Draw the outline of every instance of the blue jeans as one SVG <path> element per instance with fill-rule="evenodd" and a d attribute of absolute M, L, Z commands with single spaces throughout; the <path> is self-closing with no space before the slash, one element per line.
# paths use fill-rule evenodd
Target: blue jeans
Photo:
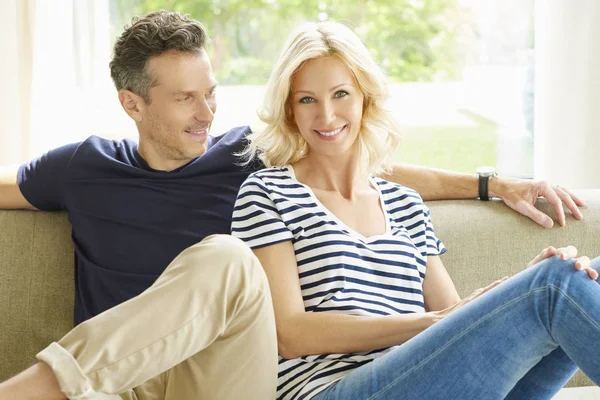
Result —
<path fill-rule="evenodd" d="M 580 367 L 596 384 L 600 384 L 600 285 L 589 278 L 585 272 L 575 270 L 573 261 L 564 261 L 554 256 L 516 275 L 380 358 L 355 370 L 313 398 L 319 400 L 479 399 L 551 399 Z M 600 257 L 592 261 L 592 267 L 600 272 Z"/>

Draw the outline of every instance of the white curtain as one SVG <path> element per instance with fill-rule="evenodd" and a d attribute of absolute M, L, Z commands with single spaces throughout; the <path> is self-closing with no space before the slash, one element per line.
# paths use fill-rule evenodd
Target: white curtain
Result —
<path fill-rule="evenodd" d="M 537 0 L 536 5 L 536 76 L 535 121 L 536 131 L 534 143 L 534 174 L 537 179 L 546 179 L 569 188 L 600 188 L 600 40 L 600 2 L 596 0 Z"/>
<path fill-rule="evenodd" d="M 6 51 L 6 58 L 0 65 L 0 164 L 20 163 L 62 144 L 80 140 L 96 132 L 98 125 L 94 112 L 105 92 L 112 87 L 109 77 L 108 64 L 110 57 L 110 21 L 108 0 L 0 0 L 0 15 L 4 16 L 0 29 L 0 43 Z"/>
<path fill-rule="evenodd" d="M 0 65 L 0 164 L 9 164 L 21 162 L 26 156 L 29 144 L 27 135 L 22 134 L 29 130 L 29 109 L 31 86 L 31 33 L 28 29 L 30 16 L 27 2 L 18 0 L 1 0 L 0 5 L 0 13 L 3 17 L 3 22 L 0 26 L 0 43 L 5 56 Z"/>

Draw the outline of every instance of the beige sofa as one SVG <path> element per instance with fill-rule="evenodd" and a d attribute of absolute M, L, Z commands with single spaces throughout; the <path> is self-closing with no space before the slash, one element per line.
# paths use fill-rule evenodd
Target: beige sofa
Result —
<path fill-rule="evenodd" d="M 73 248 L 70 235 L 70 226 L 65 213 L 55 213 L 24 211 L 0 211 L 0 382 L 33 363 L 35 354 L 49 343 L 59 338 L 72 327 L 73 308 Z M 566 228 L 543 229 L 526 218 L 511 211 L 499 201 L 481 202 L 476 200 L 458 201 L 428 202 L 436 231 L 449 250 L 442 258 L 462 296 L 499 278 L 519 272 L 541 249 L 550 245 L 557 246 L 573 244 L 584 254 L 595 257 L 600 254 L 600 191 L 580 191 L 580 195 L 588 205 L 583 211 L 585 221 L 578 221 L 568 215 Z M 573 386 L 587 386 L 593 383 L 579 372 L 568 385 Z M 541 200 L 537 207 L 550 213 L 550 206 Z"/>

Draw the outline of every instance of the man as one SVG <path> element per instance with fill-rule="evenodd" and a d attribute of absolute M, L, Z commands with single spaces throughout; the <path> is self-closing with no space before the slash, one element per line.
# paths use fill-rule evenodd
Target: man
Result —
<path fill-rule="evenodd" d="M 83 142 L 58 148 L 16 170 L 5 170 L 0 177 L 0 208 L 20 208 L 68 211 L 73 230 L 76 275 L 75 329 L 36 355 L 41 362 L 0 386 L 0 399 L 26 399 L 101 398 L 106 394 L 118 394 L 125 399 L 273 399 L 277 376 L 277 338 L 268 284 L 259 262 L 245 245 L 229 236 L 232 208 L 240 185 L 255 168 L 242 168 L 234 155 L 243 149 L 248 128 L 236 128 L 216 139 L 208 135 L 216 108 L 215 81 L 204 47 L 207 39 L 201 25 L 179 14 L 160 11 L 138 20 L 123 33 L 115 45 L 111 71 L 122 107 L 135 122 L 139 132 L 139 145 L 127 140 L 118 142 L 92 137 Z M 490 181 L 490 193 L 542 225 L 550 227 L 553 221 L 532 206 L 540 194 L 554 205 L 560 224 L 564 225 L 563 201 L 577 219 L 582 217 L 577 205 L 582 203 L 565 190 L 542 182 L 528 182 L 495 178 Z M 475 198 L 478 194 L 476 177 L 398 164 L 388 178 L 419 190 L 425 200 L 445 198 Z"/>

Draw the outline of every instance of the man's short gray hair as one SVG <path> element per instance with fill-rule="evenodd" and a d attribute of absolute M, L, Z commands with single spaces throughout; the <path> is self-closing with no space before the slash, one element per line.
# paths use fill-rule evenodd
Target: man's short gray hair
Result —
<path fill-rule="evenodd" d="M 200 23 L 191 19 L 186 15 L 162 10 L 150 13 L 141 18 L 134 17 L 130 26 L 125 26 L 125 30 L 115 43 L 113 57 L 110 63 L 111 77 L 117 90 L 126 89 L 142 97 L 146 103 L 150 103 L 149 89 L 155 84 L 146 68 L 148 60 L 165 52 L 174 50 L 186 53 L 200 52 L 209 40 L 204 28 Z"/>

